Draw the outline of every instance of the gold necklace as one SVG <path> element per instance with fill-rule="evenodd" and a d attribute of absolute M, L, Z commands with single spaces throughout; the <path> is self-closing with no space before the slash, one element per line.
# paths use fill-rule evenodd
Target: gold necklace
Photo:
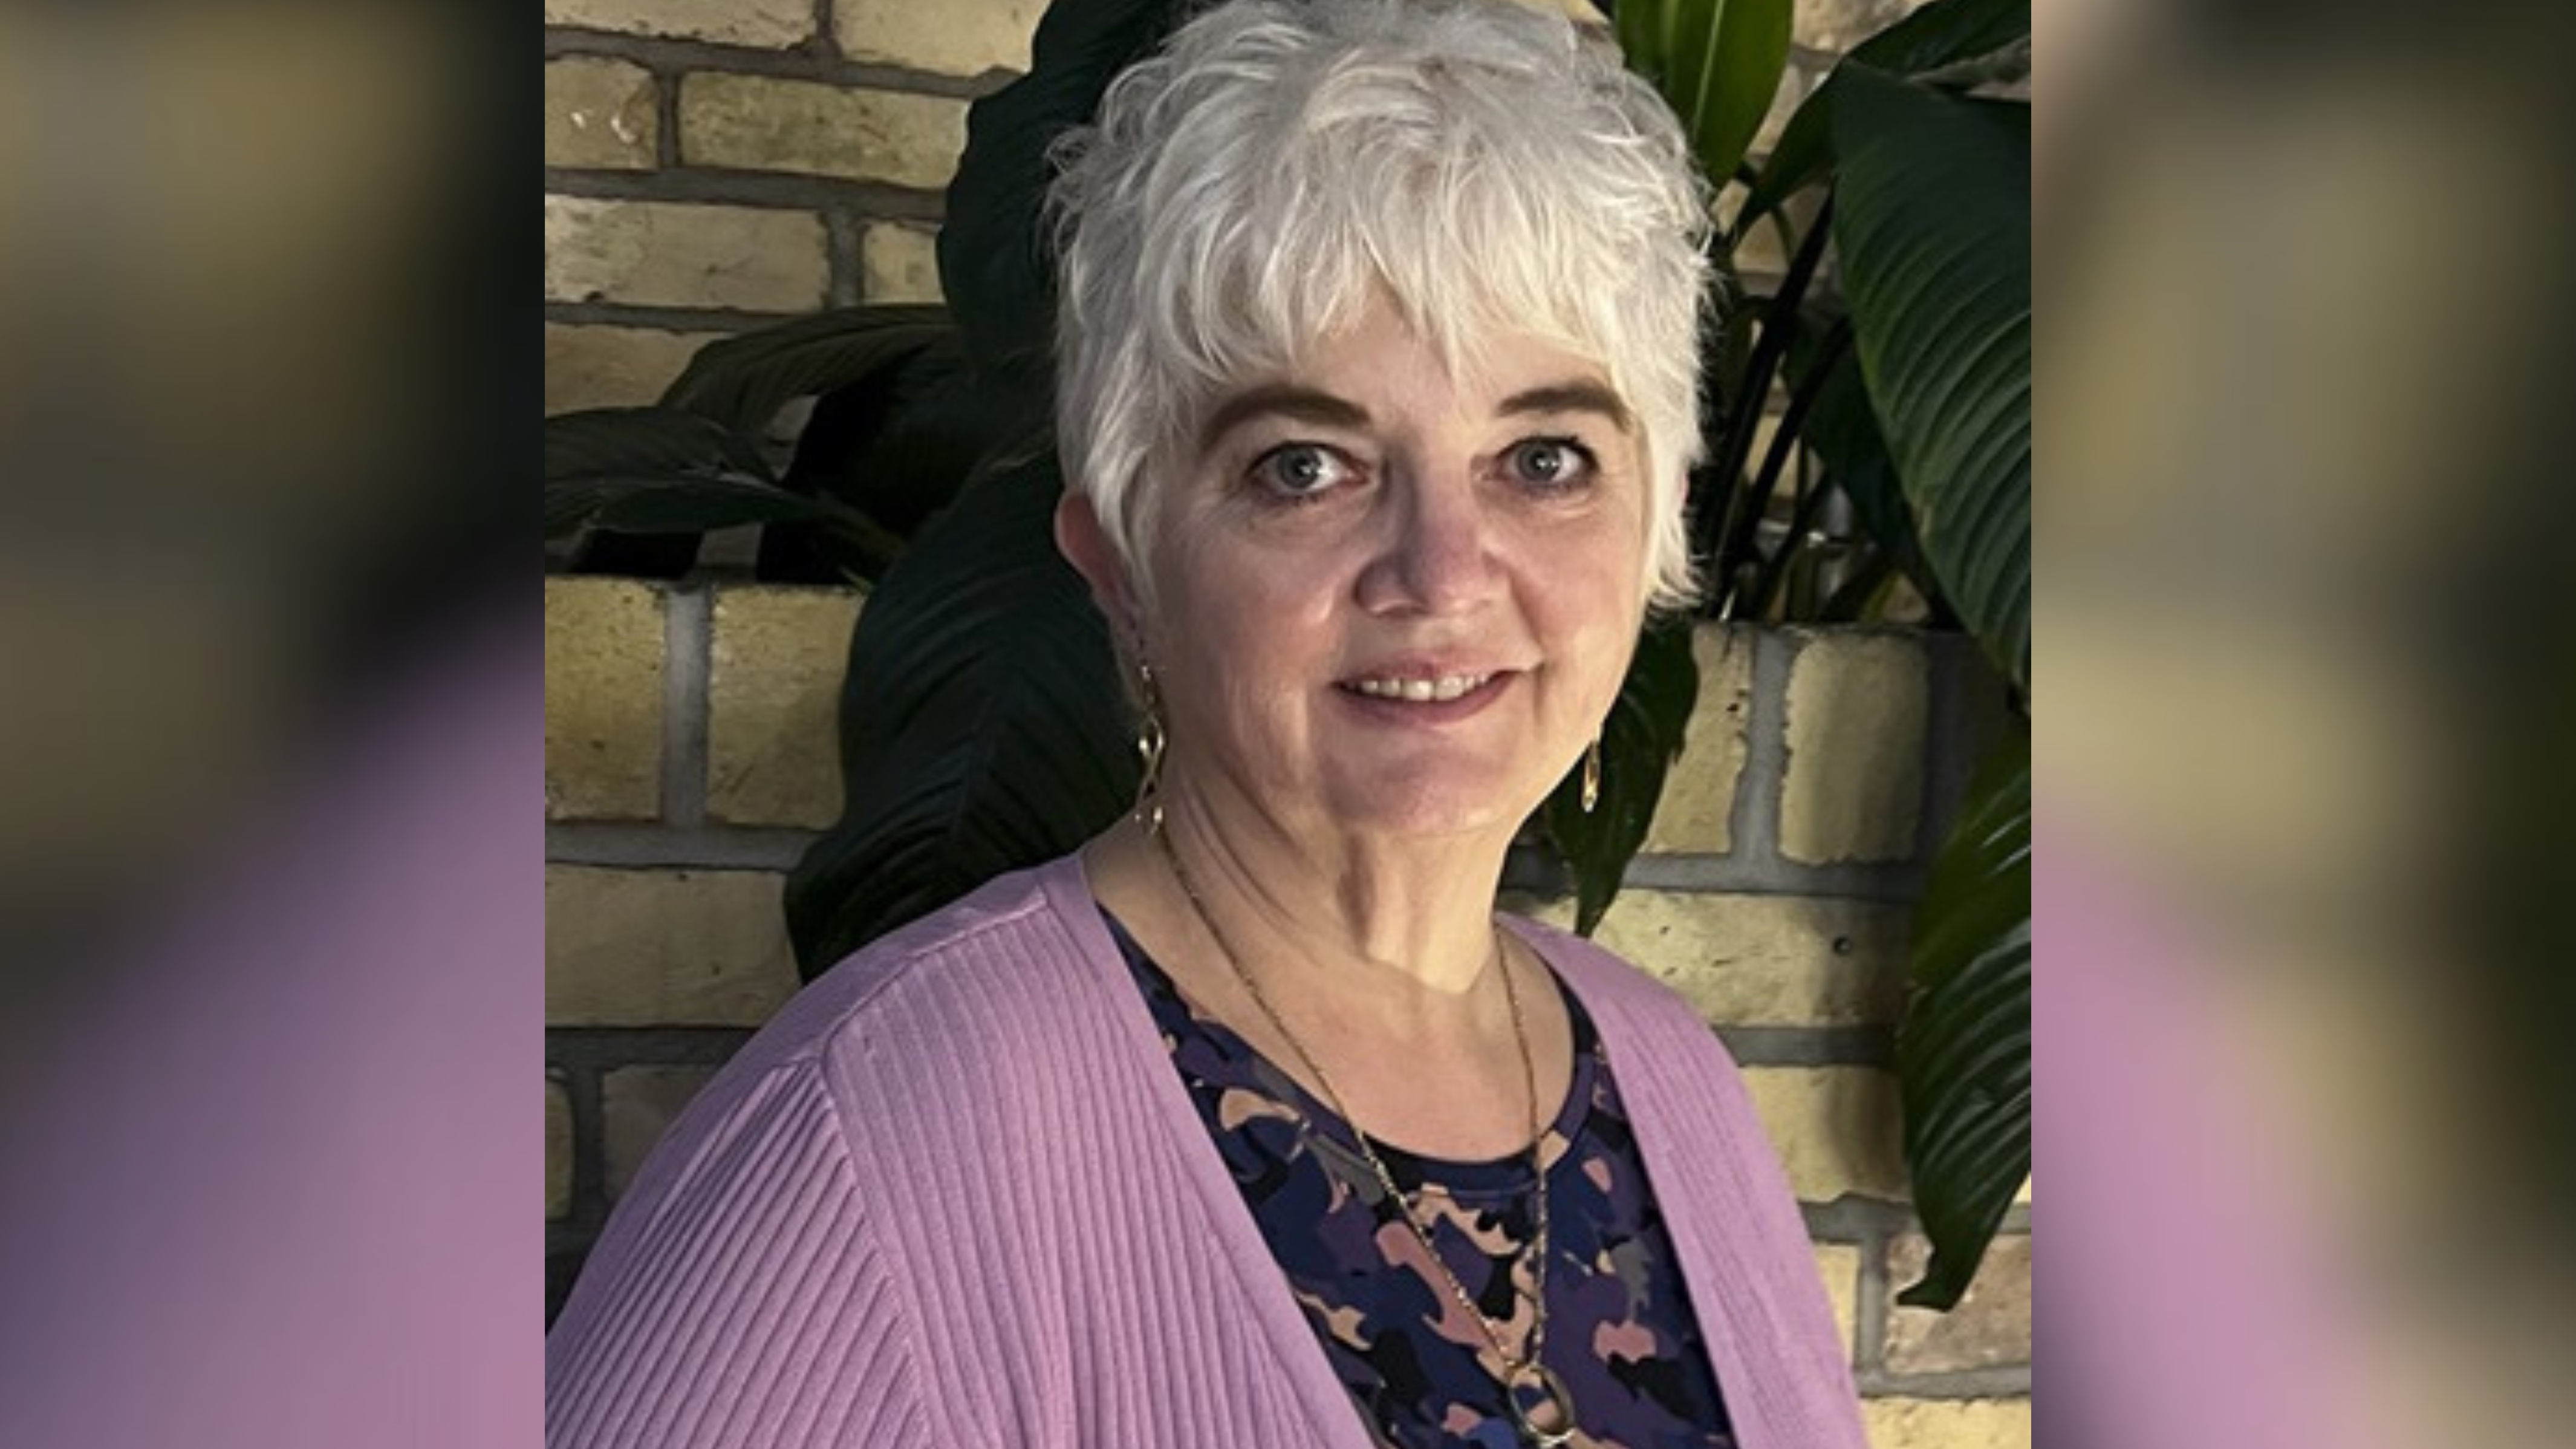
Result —
<path fill-rule="evenodd" d="M 1227 965 L 1276 1033 L 1285 1041 L 1351 1132 L 1371 1170 L 1451 1295 L 1480 1327 L 1504 1367 L 1497 1379 L 1524 1440 L 1535 1449 L 1563 1449 L 1572 1442 L 1576 1423 L 1569 1387 L 1542 1362 L 1546 1325 L 1545 1285 L 1549 1234 L 1549 1210 L 1541 1157 L 1544 1133 L 1533 1058 L 1520 1002 L 1507 958 L 1498 961 L 1530 1104 L 1532 1138 L 1528 1151 L 1532 1184 L 1534 1233 L 1520 1255 L 1531 1280 L 1532 1323 L 1523 1355 L 1511 1352 L 1501 1325 L 1485 1314 L 1436 1249 L 1432 1235 L 1322 1068 L 1275 1008 L 1215 922 L 1164 829 L 1149 829 L 1185 898 Z"/>

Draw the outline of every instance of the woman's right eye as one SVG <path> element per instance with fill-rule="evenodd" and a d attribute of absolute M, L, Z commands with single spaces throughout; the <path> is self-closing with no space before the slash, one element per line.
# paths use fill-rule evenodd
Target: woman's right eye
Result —
<path fill-rule="evenodd" d="M 1249 470 L 1249 479 L 1277 496 L 1294 501 L 1314 499 L 1349 481 L 1357 472 L 1351 463 L 1336 450 L 1314 443 L 1286 443 L 1267 450 L 1254 461 Z"/>

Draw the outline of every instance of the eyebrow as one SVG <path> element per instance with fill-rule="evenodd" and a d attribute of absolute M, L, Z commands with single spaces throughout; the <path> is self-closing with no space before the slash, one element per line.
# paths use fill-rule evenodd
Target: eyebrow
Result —
<path fill-rule="evenodd" d="M 1200 431 L 1199 446 L 1204 452 L 1234 429 L 1257 417 L 1275 416 L 1352 429 L 1364 428 L 1373 420 L 1369 411 L 1358 403 L 1315 388 L 1291 384 L 1264 384 L 1234 395 L 1212 410 Z M 1506 398 L 1497 409 L 1498 416 L 1570 413 L 1595 413 L 1624 433 L 1633 430 L 1633 415 L 1617 394 L 1604 383 L 1578 379 L 1528 389 Z"/>
<path fill-rule="evenodd" d="M 1547 385 L 1514 394 L 1503 402 L 1498 411 L 1502 416 L 1587 412 L 1597 414 L 1624 434 L 1633 430 L 1633 415 L 1617 394 L 1606 385 L 1595 381 L 1582 380 Z"/>
<path fill-rule="evenodd" d="M 1353 429 L 1364 427 L 1372 420 L 1368 411 L 1359 404 L 1321 390 L 1289 384 L 1272 384 L 1255 387 L 1232 396 L 1213 410 L 1200 431 L 1199 445 L 1204 452 L 1236 427 L 1256 417 L 1277 416 Z"/>

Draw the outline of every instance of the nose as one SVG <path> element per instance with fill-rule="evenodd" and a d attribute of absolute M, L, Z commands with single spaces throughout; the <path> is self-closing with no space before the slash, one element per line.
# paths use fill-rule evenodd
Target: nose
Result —
<path fill-rule="evenodd" d="M 1374 613 L 1464 613 L 1492 598 L 1502 579 L 1494 551 L 1494 524 L 1467 468 L 1453 469 L 1413 470 L 1390 495 L 1382 545 L 1360 578 L 1360 603 Z"/>

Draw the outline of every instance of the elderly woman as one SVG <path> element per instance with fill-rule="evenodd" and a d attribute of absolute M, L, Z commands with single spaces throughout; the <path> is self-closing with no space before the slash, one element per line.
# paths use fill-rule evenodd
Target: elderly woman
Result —
<path fill-rule="evenodd" d="M 1680 999 L 1594 946 L 1493 911 L 1505 850 L 1530 811 L 1593 748 L 1647 609 L 1688 598 L 1681 481 L 1694 453 L 1705 208 L 1675 119 L 1599 38 L 1554 15 L 1476 0 L 1240 0 L 1204 15 L 1116 83 L 1059 177 L 1061 549 L 1091 585 L 1131 671 L 1149 769 L 1137 809 L 1074 857 L 1005 879 L 870 948 L 807 989 L 701 1095 L 622 1203 L 550 1341 L 550 1435 L 558 1445 L 1647 1446 L 1855 1449 L 1862 1441 L 1846 1363 L 1793 1202 L 1721 1046 Z"/>

